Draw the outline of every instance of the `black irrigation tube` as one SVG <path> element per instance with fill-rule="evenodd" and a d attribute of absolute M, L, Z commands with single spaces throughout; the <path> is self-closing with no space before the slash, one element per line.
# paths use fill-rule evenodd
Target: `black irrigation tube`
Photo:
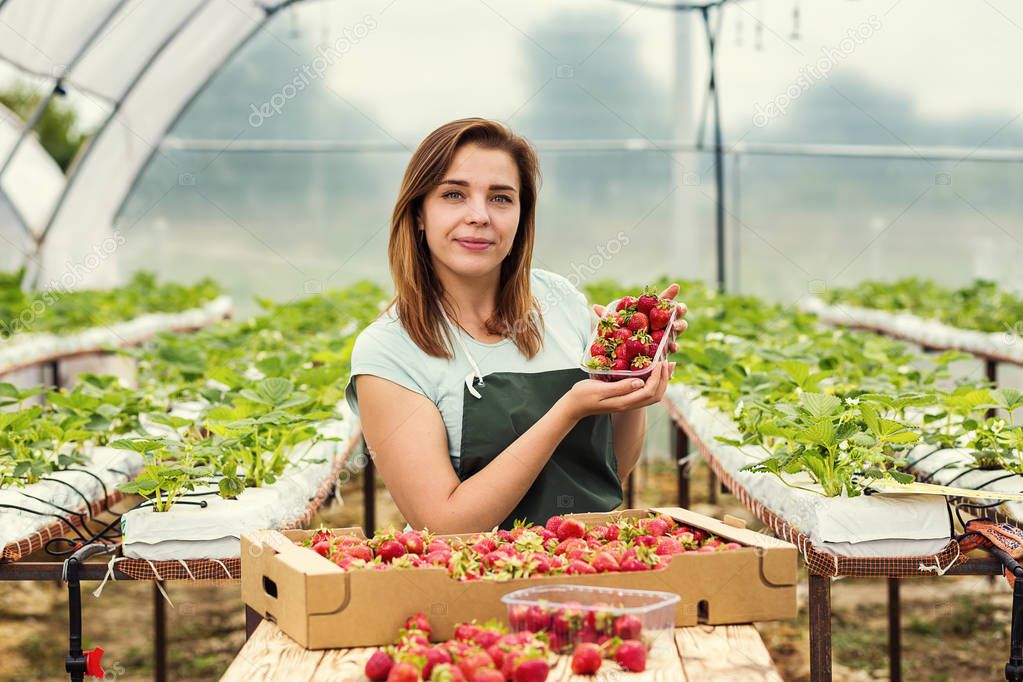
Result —
<path fill-rule="evenodd" d="M 0 508 L 7 508 L 25 512 L 39 516 L 49 516 L 61 520 L 70 527 L 81 540 L 85 541 L 85 538 L 81 535 L 73 522 L 59 514 L 40 511 L 4 503 L 0 503 Z"/>

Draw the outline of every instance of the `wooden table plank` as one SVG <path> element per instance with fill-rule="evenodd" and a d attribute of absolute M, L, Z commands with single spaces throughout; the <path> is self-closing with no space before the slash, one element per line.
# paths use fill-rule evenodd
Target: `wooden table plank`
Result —
<path fill-rule="evenodd" d="M 324 655 L 324 651 L 312 651 L 304 649 L 275 625 L 263 620 L 245 644 L 222 678 L 220 682 L 261 682 L 299 680 L 313 680 L 317 669 Z"/>
<path fill-rule="evenodd" d="M 674 682 L 729 680 L 782 682 L 759 635 L 752 625 L 733 626 L 701 626 L 676 629 L 673 634 L 656 641 L 649 654 L 647 669 L 644 673 L 626 674 L 614 661 L 606 661 L 596 677 L 572 675 L 569 656 L 560 656 L 548 677 L 551 682 Z M 221 678 L 221 682 L 267 682 L 273 680 L 301 682 L 316 680 L 365 680 L 363 673 L 365 663 L 377 648 L 338 649 L 322 651 L 306 651 L 273 624 L 263 621 Z"/>
<path fill-rule="evenodd" d="M 734 680 L 776 682 L 782 681 L 759 634 L 752 625 L 733 626 L 700 626 L 676 629 L 676 640 L 682 664 L 688 680 L 712 681 L 717 680 Z"/>

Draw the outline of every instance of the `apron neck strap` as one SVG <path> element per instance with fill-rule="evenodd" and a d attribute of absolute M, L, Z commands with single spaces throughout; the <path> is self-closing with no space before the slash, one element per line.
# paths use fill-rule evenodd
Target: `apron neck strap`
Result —
<path fill-rule="evenodd" d="M 463 351 L 474 371 L 468 374 L 465 379 L 465 384 L 467 389 L 475 398 L 480 399 L 482 396 L 476 389 L 474 385 L 474 379 L 478 378 L 480 387 L 484 385 L 483 377 L 480 368 L 463 339 L 459 328 L 452 324 L 442 305 L 441 312 L 448 327 Z"/>

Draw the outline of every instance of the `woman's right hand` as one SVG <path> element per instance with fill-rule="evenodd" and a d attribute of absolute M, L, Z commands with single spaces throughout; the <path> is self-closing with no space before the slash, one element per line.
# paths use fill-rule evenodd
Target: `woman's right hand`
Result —
<path fill-rule="evenodd" d="M 614 382 L 607 382 L 591 379 L 587 379 L 577 382 L 561 399 L 572 418 L 577 421 L 586 417 L 601 414 L 624 412 L 649 406 L 660 402 L 669 382 L 675 366 L 675 362 L 658 362 L 651 366 L 653 370 L 646 379 L 626 379 Z"/>

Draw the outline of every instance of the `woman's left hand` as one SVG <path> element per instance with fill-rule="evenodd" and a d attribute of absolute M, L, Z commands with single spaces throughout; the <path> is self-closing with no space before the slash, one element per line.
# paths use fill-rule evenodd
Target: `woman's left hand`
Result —
<path fill-rule="evenodd" d="M 673 324 L 673 331 L 676 336 L 685 332 L 688 327 L 688 323 L 684 318 L 688 311 L 687 306 L 683 303 L 679 303 L 680 309 Z M 675 299 L 681 289 L 677 283 L 672 283 L 660 294 L 660 298 Z M 603 317 L 606 312 L 605 306 L 599 305 L 594 305 L 593 308 L 598 317 Z"/>

